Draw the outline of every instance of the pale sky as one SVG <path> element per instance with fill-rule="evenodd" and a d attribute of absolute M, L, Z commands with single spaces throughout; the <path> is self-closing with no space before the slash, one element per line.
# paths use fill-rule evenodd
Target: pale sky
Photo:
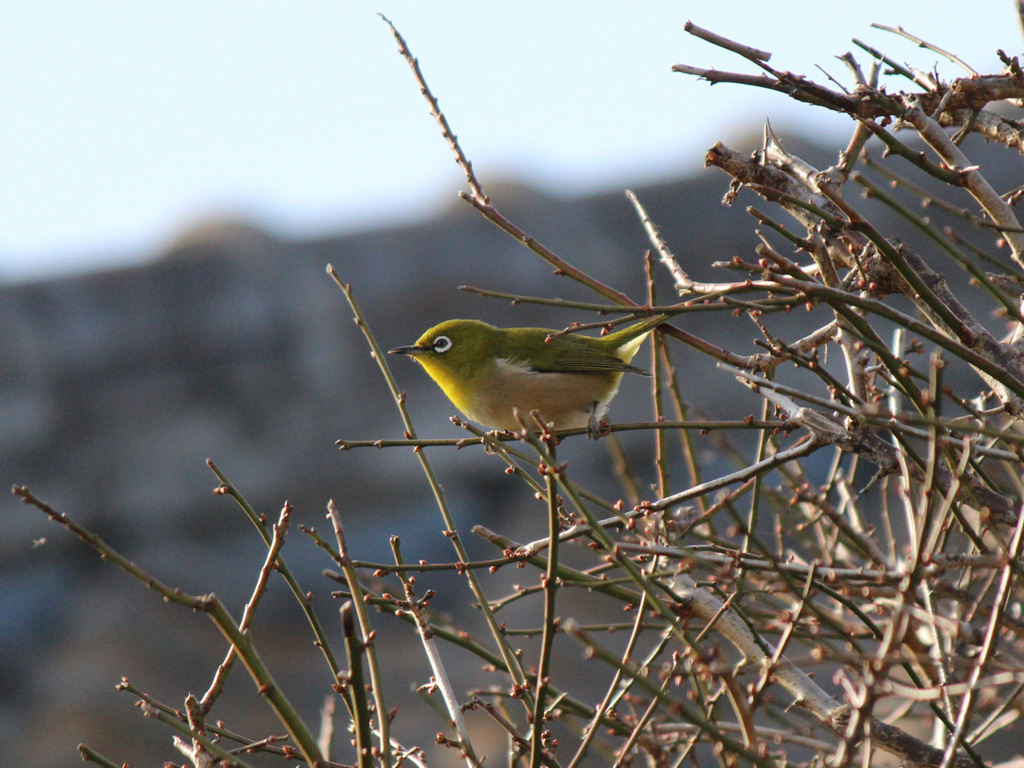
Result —
<path fill-rule="evenodd" d="M 861 0 L 857 2 L 732 0 L 693 2 L 457 2 L 446 0 L 293 0 L 287 3 L 258 0 L 8 0 L 0 12 L 0 282 L 35 279 L 153 258 L 184 229 L 213 216 L 250 220 L 289 237 L 348 231 L 419 218 L 454 202 L 463 181 L 378 10 L 391 18 L 407 40 L 483 182 L 515 178 L 561 194 L 624 188 L 685 173 L 701 173 L 703 151 L 714 142 L 758 131 L 766 118 L 783 131 L 799 125 L 838 140 L 851 128 L 845 120 L 792 102 L 782 95 L 704 82 L 669 70 L 677 62 L 754 72 L 750 64 L 684 33 L 686 19 L 738 41 L 773 52 L 772 66 L 824 79 L 816 65 L 848 84 L 846 69 L 833 57 L 852 49 L 867 69 L 868 55 L 853 47 L 854 36 L 924 70 L 936 65 L 946 78 L 961 75 L 955 65 L 898 37 L 870 27 L 871 22 L 897 25 L 959 55 L 984 73 L 998 71 L 997 48 L 1019 54 L 1022 40 L 1011 0 Z"/>

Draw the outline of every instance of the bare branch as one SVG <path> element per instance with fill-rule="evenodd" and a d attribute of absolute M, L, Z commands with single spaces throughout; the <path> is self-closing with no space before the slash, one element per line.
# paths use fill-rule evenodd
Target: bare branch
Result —
<path fill-rule="evenodd" d="M 732 41 L 726 38 L 687 21 L 684 25 L 684 31 L 708 42 L 756 62 L 766 62 L 770 60 L 771 53 Z"/>

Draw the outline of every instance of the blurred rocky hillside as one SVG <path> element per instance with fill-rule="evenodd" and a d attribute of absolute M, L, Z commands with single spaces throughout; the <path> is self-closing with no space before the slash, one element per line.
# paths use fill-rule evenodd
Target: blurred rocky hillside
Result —
<path fill-rule="evenodd" d="M 203 462 L 211 457 L 259 511 L 274 518 L 286 498 L 295 506 L 295 522 L 322 527 L 325 501 L 336 498 L 349 527 L 357 558 L 388 560 L 388 535 L 401 534 L 407 559 L 450 559 L 450 549 L 411 451 L 337 451 L 334 440 L 401 436 L 400 420 L 341 293 L 324 272 L 328 261 L 350 283 L 383 348 L 410 343 L 429 325 L 460 315 L 500 324 L 557 326 L 593 319 L 581 313 L 485 299 L 456 289 L 466 284 L 519 294 L 595 300 L 473 211 L 457 201 L 427 221 L 397 228 L 290 242 L 249 224 L 222 222 L 195 228 L 152 264 L 114 271 L 0 288 L 0 480 L 21 484 L 90 527 L 155 575 L 190 592 L 216 591 L 238 615 L 266 551 L 233 502 L 210 493 L 217 482 Z M 7 765 L 78 766 L 75 744 L 83 740 L 112 757 L 140 765 L 180 759 L 160 726 L 141 718 L 130 695 L 113 690 L 121 675 L 176 707 L 188 691 L 202 694 L 225 648 L 209 622 L 162 603 L 39 514 L 0 497 L 0 750 Z M 499 208 L 525 230 L 585 271 L 642 301 L 645 234 L 622 191 L 565 199 L 514 185 L 489 190 Z M 725 177 L 712 172 L 635 190 L 683 263 L 697 277 L 712 278 L 711 261 L 752 255 L 754 225 L 741 206 L 722 207 Z M 431 453 L 461 525 L 480 522 L 515 535 L 536 506 L 522 488 L 479 451 Z M 313 722 L 330 682 L 291 599 L 275 585 L 255 630 L 271 656 L 271 665 L 294 701 Z M 447 420 L 454 410 L 419 368 L 402 359 L 391 361 L 422 436 L 461 436 Z M 704 412 L 739 418 L 757 407 L 742 389 L 708 364 L 684 369 L 693 404 Z M 294 525 L 284 556 L 315 597 L 331 633 L 339 633 L 322 570 L 331 564 Z M 612 494 L 611 460 L 601 444 L 566 441 L 579 478 Z M 733 348 L 749 349 L 757 329 L 707 314 L 690 316 L 688 328 Z M 250 735 L 277 731 L 239 668 L 228 691 Z M 612 421 L 646 417 L 646 383 L 627 381 L 610 414 Z M 400 693 L 427 678 L 418 660 L 413 681 L 394 669 Z M 467 596 L 460 592 L 436 607 L 455 611 Z M 811 162 L 828 163 L 823 154 L 798 148 Z M 475 540 L 470 546 L 483 557 L 495 554 Z M 398 647 L 410 637 L 403 627 L 392 642 Z M 672 296 L 663 278 L 662 298 Z"/>

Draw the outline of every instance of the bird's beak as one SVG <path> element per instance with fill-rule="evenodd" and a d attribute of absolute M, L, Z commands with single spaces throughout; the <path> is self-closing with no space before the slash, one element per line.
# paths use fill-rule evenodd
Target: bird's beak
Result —
<path fill-rule="evenodd" d="M 425 348 L 413 345 L 414 346 L 404 346 L 395 348 L 388 351 L 389 354 L 418 355 L 428 350 Z"/>

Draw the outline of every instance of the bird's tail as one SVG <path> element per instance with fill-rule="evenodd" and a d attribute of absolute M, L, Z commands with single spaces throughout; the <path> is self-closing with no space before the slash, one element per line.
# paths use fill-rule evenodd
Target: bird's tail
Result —
<path fill-rule="evenodd" d="M 646 337 L 653 329 L 661 325 L 670 319 L 671 315 L 658 315 L 642 320 L 605 338 L 609 340 L 615 337 L 621 339 L 620 343 L 615 347 L 620 359 L 627 363 L 635 356 Z"/>

